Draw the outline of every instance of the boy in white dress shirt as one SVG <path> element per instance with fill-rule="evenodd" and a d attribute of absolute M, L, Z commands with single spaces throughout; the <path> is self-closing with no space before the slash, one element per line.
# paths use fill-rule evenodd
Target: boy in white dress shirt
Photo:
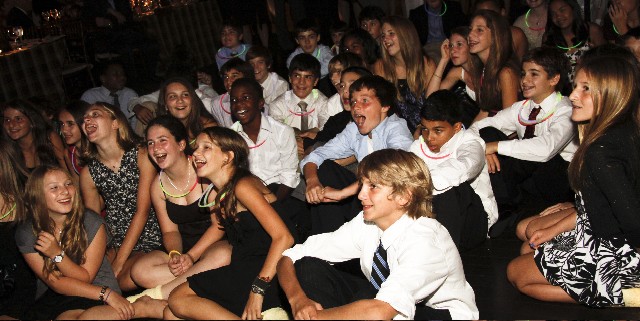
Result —
<path fill-rule="evenodd" d="M 261 112 L 265 102 L 262 96 L 262 86 L 254 79 L 242 78 L 235 81 L 230 93 L 231 107 L 234 118 L 239 120 L 230 127 L 241 135 L 247 143 L 250 150 L 249 159 L 250 169 L 252 173 L 259 177 L 280 200 L 287 199 L 299 182 L 297 148 L 293 129 L 277 121 Z"/>
<path fill-rule="evenodd" d="M 266 48 L 259 45 L 254 45 L 247 51 L 246 59 L 252 66 L 254 70 L 254 74 L 256 79 L 263 88 L 263 95 L 265 104 L 269 105 L 277 98 L 288 90 L 289 90 L 289 83 L 276 73 L 271 71 L 272 63 L 273 62 L 271 52 Z"/>
<path fill-rule="evenodd" d="M 553 48 L 536 48 L 527 53 L 523 59 L 521 85 L 523 94 L 526 100 L 517 102 L 493 116 L 479 121 L 472 125 L 470 129 L 480 134 L 486 143 L 486 158 L 494 194 L 501 212 L 517 209 L 525 196 L 534 197 L 537 203 L 545 207 L 561 202 L 572 200 L 573 196 L 567 177 L 567 168 L 577 147 L 574 137 L 575 127 L 570 118 L 573 106 L 567 97 L 563 97 L 557 89 L 562 87 L 569 69 L 569 63 L 566 57 Z M 517 139 L 509 140 L 506 135 L 517 133 Z"/>
<path fill-rule="evenodd" d="M 212 100 L 208 99 L 203 99 L 203 102 L 206 108 L 216 119 L 219 125 L 225 127 L 230 128 L 234 122 L 230 108 L 229 93 L 234 82 L 240 78 L 251 78 L 255 79 L 253 68 L 249 63 L 244 61 L 239 58 L 232 58 L 225 63 L 220 70 L 220 75 L 222 78 L 226 93 L 216 97 Z"/>
<path fill-rule="evenodd" d="M 320 38 L 320 27 L 311 19 L 302 19 L 296 23 L 294 29 L 295 35 L 295 40 L 298 46 L 289 56 L 287 59 L 287 67 L 291 73 L 292 68 L 291 65 L 293 58 L 302 53 L 308 54 L 315 58 L 319 62 L 321 67 L 319 79 L 328 75 L 328 66 L 329 62 L 333 56 L 333 53 L 329 47 L 325 45 L 319 44 Z"/>
<path fill-rule="evenodd" d="M 362 187 L 358 195 L 364 211 L 334 232 L 312 236 L 304 243 L 285 251 L 277 267 L 278 280 L 288 299 L 295 319 L 350 319 L 373 320 L 404 319 L 477 319 L 479 315 L 475 302 L 474 291 L 466 281 L 460 256 L 446 228 L 432 218 L 431 205 L 431 182 L 428 170 L 424 162 L 414 154 L 402 150 L 384 149 L 375 152 L 364 158 L 358 169 L 358 177 Z M 342 262 L 359 257 L 361 270 L 366 279 L 335 269 L 329 262 Z"/>
<path fill-rule="evenodd" d="M 128 110 L 128 104 L 130 100 L 138 97 L 138 95 L 133 89 L 126 87 L 127 79 L 122 63 L 118 62 L 110 62 L 105 65 L 100 74 L 100 80 L 103 86 L 91 88 L 83 93 L 81 100 L 91 104 L 98 102 L 105 102 L 113 105 L 122 110 L 132 127 L 135 128 L 137 120 L 134 113 Z"/>
<path fill-rule="evenodd" d="M 448 90 L 438 90 L 428 97 L 421 112 L 421 120 L 418 126 L 420 137 L 411 144 L 410 151 L 425 161 L 429 169 L 434 186 L 433 211 L 436 215 L 436 219 L 448 229 L 455 244 L 462 249 L 472 248 L 486 240 L 489 226 L 498 220 L 498 209 L 493 193 L 485 159 L 485 144 L 481 137 L 472 131 L 465 130 L 462 123 L 463 109 L 461 102 L 456 94 Z"/>
<path fill-rule="evenodd" d="M 296 56 L 291 63 L 289 75 L 289 80 L 291 84 L 291 90 L 286 92 L 275 100 L 270 107 L 269 112 L 270 116 L 295 129 L 297 133 L 301 134 L 308 131 L 316 132 L 322 129 L 329 116 L 327 110 L 327 97 L 314 88 L 317 84 L 320 73 L 320 66 L 317 60 L 311 56 L 303 53 Z M 306 120 L 306 124 L 303 124 L 303 120 Z"/>

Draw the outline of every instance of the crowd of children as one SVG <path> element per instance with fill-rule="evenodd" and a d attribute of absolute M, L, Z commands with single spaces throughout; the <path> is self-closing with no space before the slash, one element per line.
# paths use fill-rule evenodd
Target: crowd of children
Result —
<path fill-rule="evenodd" d="M 471 249 L 517 224 L 516 235 L 524 242 L 519 256 L 510 263 L 505 275 L 518 290 L 538 300 L 579 303 L 595 307 L 640 305 L 640 221 L 635 213 L 640 206 L 640 77 L 637 20 L 623 19 L 628 3 L 613 5 L 608 20 L 627 49 L 606 44 L 601 26 L 585 22 L 575 0 L 527 0 L 528 11 L 511 28 L 500 0 L 480 1 L 468 21 L 457 2 L 426 0 L 409 17 L 388 16 L 378 7 L 364 7 L 360 16 L 361 29 L 351 30 L 344 23 L 332 25 L 332 47 L 321 44 L 321 30 L 313 20 L 303 19 L 294 25 L 296 48 L 286 60 L 288 81 L 272 70 L 274 59 L 268 48 L 243 43 L 243 29 L 230 21 L 224 24 L 216 57 L 225 92 L 220 95 L 211 88 L 211 78 L 191 68 L 173 66 L 158 91 L 140 97 L 127 86 L 122 65 L 113 62 L 101 70 L 101 84 L 53 115 L 41 114 L 33 100 L 18 100 L 2 104 L 3 134 L 0 143 L 0 239 L 6 245 L 0 252 L 0 316 L 37 319 L 276 319 L 476 319 L 480 317 L 472 287 L 466 280 L 459 251 Z M 530 202 L 547 209 L 539 213 L 525 213 Z M 58 128 L 53 128 L 47 117 L 56 117 Z"/>

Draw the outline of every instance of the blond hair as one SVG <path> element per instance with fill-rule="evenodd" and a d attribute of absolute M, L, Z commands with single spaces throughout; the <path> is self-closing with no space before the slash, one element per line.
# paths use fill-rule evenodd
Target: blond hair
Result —
<path fill-rule="evenodd" d="M 575 191 L 579 191 L 583 184 L 582 173 L 585 155 L 590 146 L 614 125 L 631 120 L 638 126 L 638 111 L 639 99 L 638 95 L 639 81 L 638 68 L 621 57 L 610 57 L 592 58 L 585 61 L 580 65 L 576 72 L 584 72 L 589 80 L 589 90 L 591 94 L 593 106 L 593 115 L 589 121 L 578 125 L 578 131 L 581 142 L 569 166 L 569 180 L 572 187 Z"/>
<path fill-rule="evenodd" d="M 409 201 L 405 206 L 408 215 L 415 219 L 422 217 L 434 218 L 435 214 L 432 211 L 432 191 L 433 187 L 429 171 L 424 161 L 414 154 L 403 150 L 387 149 L 383 149 L 372 153 L 363 159 L 359 166 L 357 171 L 359 179 L 368 178 L 373 184 L 388 186 L 392 187 L 393 193 L 389 196 L 396 195 L 404 195 L 410 197 Z"/>

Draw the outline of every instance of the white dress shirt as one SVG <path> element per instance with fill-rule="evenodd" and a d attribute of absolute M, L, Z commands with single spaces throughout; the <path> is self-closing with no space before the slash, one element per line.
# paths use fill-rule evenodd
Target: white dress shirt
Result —
<path fill-rule="evenodd" d="M 448 309 L 453 319 L 477 319 L 479 315 L 475 302 L 475 293 L 466 280 L 460 256 L 447 230 L 434 219 L 423 217 L 416 220 L 404 215 L 384 231 L 371 222 L 364 221 L 363 212 L 334 232 L 310 236 L 306 242 L 285 251 L 283 255 L 291 258 L 294 262 L 304 257 L 313 257 L 335 263 L 359 258 L 362 272 L 370 279 L 374 252 L 381 240 L 386 252 L 390 270 L 390 275 L 382 285 L 375 299 L 386 302 L 399 312 L 393 319 L 413 319 L 415 315 L 415 305 L 419 303 L 437 309 Z"/>
<path fill-rule="evenodd" d="M 127 118 L 132 128 L 135 128 L 136 122 L 136 118 L 134 113 L 127 108 L 130 100 L 138 97 L 138 94 L 133 89 L 126 87 L 115 92 L 118 96 L 118 100 L 120 108 Z M 111 96 L 110 90 L 103 86 L 102 86 L 89 89 L 83 93 L 80 99 L 90 104 L 98 102 L 105 102 L 114 105 L 114 97 Z"/>
<path fill-rule="evenodd" d="M 325 77 L 329 72 L 328 67 L 330 60 L 334 57 L 333 53 L 329 47 L 325 45 L 319 44 L 311 55 L 317 59 L 320 63 L 321 67 L 321 78 Z M 297 47 L 289 56 L 287 59 L 287 68 L 289 68 L 292 60 L 296 55 L 303 53 L 302 47 Z"/>
<path fill-rule="evenodd" d="M 291 89 L 287 91 L 270 104 L 269 116 L 291 127 L 301 129 L 301 115 L 302 111 L 298 103 L 303 100 L 307 103 L 308 125 L 309 129 L 315 128 L 322 129 L 329 117 L 327 110 L 327 98 L 318 89 L 313 89 L 309 95 L 303 99 L 296 96 Z"/>
<path fill-rule="evenodd" d="M 329 117 L 333 116 L 343 111 L 344 109 L 342 103 L 342 98 L 340 94 L 336 93 L 328 99 L 327 106 L 327 111 L 329 115 Z"/>
<path fill-rule="evenodd" d="M 470 185 L 480 198 L 487 213 L 490 227 L 498 220 L 498 209 L 492 188 L 485 156 L 485 144 L 481 137 L 474 132 L 462 129 L 443 145 L 438 153 L 434 153 L 429 150 L 426 144 L 419 139 L 415 140 L 409 150 L 425 161 L 429 169 L 434 188 L 433 194 L 438 195 L 469 180 Z"/>
<path fill-rule="evenodd" d="M 536 107 L 532 100 L 520 101 L 505 109 L 498 112 L 495 116 L 485 118 L 473 124 L 470 129 L 477 133 L 484 127 L 493 127 L 508 135 L 514 132 L 518 134 L 518 139 L 501 141 L 498 144 L 498 154 L 523 160 L 539 162 L 546 162 L 559 153 L 565 161 L 570 162 L 578 146 L 574 138 L 575 134 L 575 125 L 571 120 L 572 106 L 569 99 L 554 92 L 540 103 L 541 110 L 536 119 L 539 123 L 535 127 L 535 137 L 528 139 L 522 139 L 526 130 L 526 126 L 520 123 L 519 119 L 527 120 L 532 109 Z"/>
<path fill-rule="evenodd" d="M 203 100 L 205 107 L 215 118 L 219 125 L 224 127 L 229 128 L 233 125 L 230 103 L 230 97 L 228 93 L 225 93 L 221 95 L 210 100 L 209 99 Z"/>
<path fill-rule="evenodd" d="M 284 79 L 274 72 L 270 72 L 267 78 L 261 85 L 263 88 L 263 96 L 266 104 L 270 104 L 276 99 L 283 94 L 289 89 L 289 83 Z"/>
<path fill-rule="evenodd" d="M 247 143 L 250 149 L 249 159 L 250 171 L 261 179 L 267 185 L 274 183 L 282 184 L 292 188 L 296 187 L 300 180 L 300 176 L 297 170 L 298 161 L 297 150 L 297 146 L 293 129 L 266 115 L 261 114 L 261 127 L 258 136 L 257 141 L 253 142 L 244 131 L 240 122 L 236 122 L 231 128 L 240 134 Z"/>

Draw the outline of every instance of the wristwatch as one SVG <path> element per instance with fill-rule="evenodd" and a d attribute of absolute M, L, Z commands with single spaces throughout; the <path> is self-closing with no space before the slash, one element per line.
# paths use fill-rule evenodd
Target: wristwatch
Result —
<path fill-rule="evenodd" d="M 50 259 L 55 263 L 59 263 L 63 260 L 65 252 L 63 251 L 58 255 L 57 255 Z"/>

